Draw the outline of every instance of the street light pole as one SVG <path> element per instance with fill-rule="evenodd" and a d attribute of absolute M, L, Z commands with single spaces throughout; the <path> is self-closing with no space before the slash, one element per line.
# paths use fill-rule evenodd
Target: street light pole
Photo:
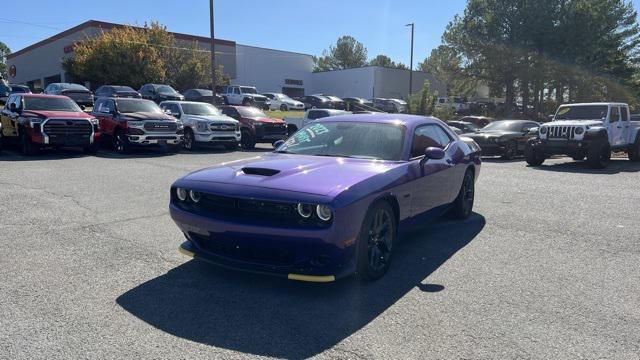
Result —
<path fill-rule="evenodd" d="M 209 0 L 210 6 L 210 34 L 211 40 L 210 38 L 211 60 L 211 70 L 212 88 L 214 99 L 216 92 L 216 76 L 215 69 L 216 71 L 215 49 L 214 26 L 214 0 Z"/>
<path fill-rule="evenodd" d="M 406 25 L 411 27 L 411 40 L 410 61 L 410 67 L 409 88 L 409 96 L 413 95 L 412 94 L 412 87 L 413 67 L 413 61 L 414 41 L 414 30 L 415 24 L 411 23 Z"/>

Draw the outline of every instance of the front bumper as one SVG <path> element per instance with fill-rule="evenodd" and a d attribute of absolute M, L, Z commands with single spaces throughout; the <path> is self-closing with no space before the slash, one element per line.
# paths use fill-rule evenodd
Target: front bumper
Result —
<path fill-rule="evenodd" d="M 481 155 L 484 156 L 498 156 L 503 155 L 506 145 L 503 143 L 478 143 L 481 149 Z"/>
<path fill-rule="evenodd" d="M 130 144 L 135 145 L 154 145 L 163 144 L 176 145 L 180 144 L 183 140 L 183 134 L 159 133 L 147 133 L 143 135 L 127 135 L 127 138 Z"/>
<path fill-rule="evenodd" d="M 337 246 L 351 241 L 345 231 L 337 231 L 335 224 L 327 228 L 290 228 L 265 226 L 264 224 L 234 221 L 188 212 L 170 204 L 170 215 L 188 240 L 181 246 L 183 253 L 202 259 L 220 266 L 238 270 L 286 277 L 293 280 L 316 281 L 326 282 L 345 276 L 353 272 L 354 268 L 353 258 L 355 246 Z"/>
<path fill-rule="evenodd" d="M 536 145 L 536 149 L 543 152 L 547 155 L 571 155 L 586 152 L 589 148 L 593 142 L 586 140 L 546 140 L 540 139 L 538 144 Z"/>
<path fill-rule="evenodd" d="M 241 132 L 231 132 L 227 131 L 227 132 L 195 133 L 195 138 L 196 142 L 205 143 L 234 143 L 240 142 L 241 138 Z"/>

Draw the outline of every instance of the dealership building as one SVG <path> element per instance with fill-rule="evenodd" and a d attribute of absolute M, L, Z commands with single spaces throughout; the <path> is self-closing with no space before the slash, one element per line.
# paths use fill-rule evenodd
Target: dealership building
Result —
<path fill-rule="evenodd" d="M 238 44 L 229 40 L 215 39 L 216 63 L 222 65 L 223 71 L 231 80 L 231 84 L 254 86 L 261 92 L 280 92 L 293 96 L 299 96 L 320 93 L 330 94 L 342 97 L 387 98 L 406 98 L 408 94 L 410 71 L 373 66 L 322 72 L 313 72 L 314 64 L 312 55 Z M 90 20 L 11 54 L 7 56 L 10 83 L 23 84 L 33 88 L 44 88 L 51 82 L 75 82 L 62 68 L 63 59 L 74 56 L 74 44 L 124 25 Z M 413 71 L 413 92 L 419 92 L 425 80 L 430 80 L 431 89 L 437 91 L 442 97 L 446 95 L 446 87 L 427 73 Z M 194 44 L 206 51 L 210 51 L 210 38 L 172 32 L 178 44 L 186 47 Z M 100 85 L 91 83 L 90 87 L 94 88 Z"/>

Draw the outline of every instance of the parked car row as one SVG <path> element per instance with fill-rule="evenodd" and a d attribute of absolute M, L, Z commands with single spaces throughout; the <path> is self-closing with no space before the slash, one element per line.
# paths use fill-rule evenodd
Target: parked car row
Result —
<path fill-rule="evenodd" d="M 116 152 L 125 153 L 138 146 L 161 146 L 172 152 L 178 151 L 180 146 L 191 151 L 202 145 L 221 145 L 230 150 L 237 149 L 239 145 L 250 150 L 257 143 L 273 143 L 288 137 L 287 124 L 281 119 L 271 119 L 259 109 L 251 107 L 224 105 L 221 110 L 208 103 L 177 100 L 164 101 L 159 104 L 149 100 L 135 97 L 114 96 L 97 98 L 91 113 L 86 113 L 72 98 L 62 95 L 34 94 L 11 94 L 1 113 L 0 143 L 16 143 L 24 155 L 32 155 L 45 147 L 80 147 L 87 153 L 96 153 L 100 142 L 110 144 Z"/>

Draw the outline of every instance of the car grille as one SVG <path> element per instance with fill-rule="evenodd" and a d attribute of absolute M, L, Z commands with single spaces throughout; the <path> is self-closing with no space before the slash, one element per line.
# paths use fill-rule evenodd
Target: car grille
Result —
<path fill-rule="evenodd" d="M 172 198 L 175 205 L 187 211 L 204 212 L 217 218 L 239 221 L 244 221 L 266 226 L 278 226 L 307 228 L 312 227 L 319 228 L 328 227 L 331 222 L 322 222 L 314 216 L 306 220 L 297 214 L 297 203 L 278 202 L 221 196 L 212 194 L 202 194 L 200 202 L 196 204 L 190 201 L 186 202 L 180 201 L 175 197 L 175 189 L 172 192 Z"/>
<path fill-rule="evenodd" d="M 279 246 L 271 241 L 265 241 L 263 247 L 241 238 L 232 238 L 221 235 L 214 235 L 206 236 L 189 232 L 190 239 L 196 243 L 196 245 L 205 251 L 216 255 L 243 261 L 280 266 L 292 265 L 295 260 L 295 252 L 283 246 Z"/>
<path fill-rule="evenodd" d="M 553 125 L 548 127 L 548 139 L 568 139 L 570 140 L 575 139 L 575 132 L 576 126 L 569 126 Z"/>
<path fill-rule="evenodd" d="M 264 135 L 287 135 L 287 129 L 286 124 L 265 124 L 263 128 L 264 128 Z"/>
<path fill-rule="evenodd" d="M 85 120 L 74 120 L 56 119 L 46 121 L 44 127 L 44 131 L 48 136 L 57 135 L 90 135 L 92 132 L 92 125 L 89 121 Z"/>
<path fill-rule="evenodd" d="M 144 128 L 146 131 L 161 132 L 175 132 L 177 129 L 177 123 L 173 122 L 166 121 L 148 121 L 144 123 Z"/>
<path fill-rule="evenodd" d="M 213 131 L 227 131 L 234 132 L 238 130 L 238 125 L 234 124 L 212 124 L 209 128 Z"/>

